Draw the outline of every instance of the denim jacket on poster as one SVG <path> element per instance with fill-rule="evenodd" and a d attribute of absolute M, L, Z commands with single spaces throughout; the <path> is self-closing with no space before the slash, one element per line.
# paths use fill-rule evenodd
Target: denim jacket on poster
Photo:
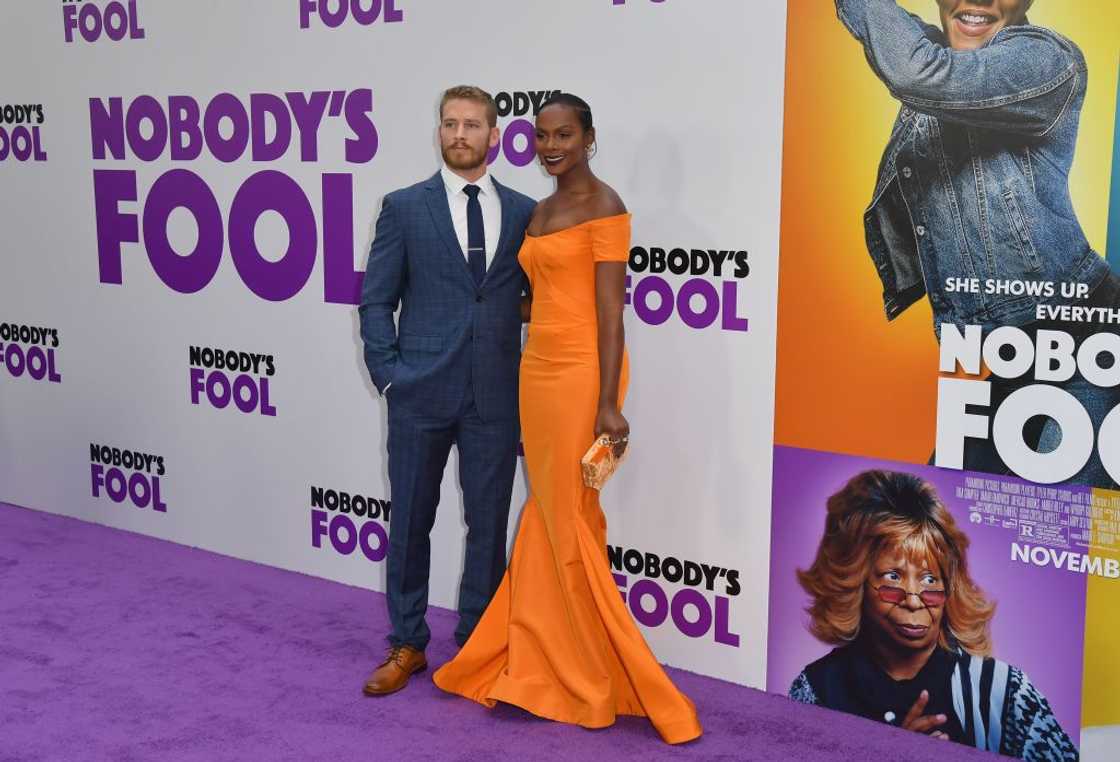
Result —
<path fill-rule="evenodd" d="M 976 51 L 951 50 L 941 30 L 906 12 L 892 0 L 835 0 L 839 18 L 862 45 L 872 69 L 902 105 L 881 161 L 873 198 L 864 215 L 867 246 L 883 285 L 885 312 L 890 321 L 928 292 L 933 310 L 935 331 L 940 323 L 980 324 L 986 332 L 1000 325 L 1024 325 L 1036 319 L 1036 304 L 1064 302 L 1061 297 L 953 292 L 945 290 L 946 278 L 1007 279 L 1040 282 L 1081 282 L 1094 290 L 1109 272 L 1107 263 L 1090 248 L 1073 208 L 1067 185 L 1087 83 L 1087 66 L 1075 44 L 1050 30 L 1029 24 L 1005 27 Z"/>

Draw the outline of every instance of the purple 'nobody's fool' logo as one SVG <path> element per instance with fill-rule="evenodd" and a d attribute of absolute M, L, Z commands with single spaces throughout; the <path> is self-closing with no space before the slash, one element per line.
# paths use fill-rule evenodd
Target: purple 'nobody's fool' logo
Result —
<path fill-rule="evenodd" d="M 670 626 L 691 639 L 709 637 L 716 643 L 735 648 L 740 647 L 740 635 L 730 630 L 731 605 L 741 591 L 738 570 L 630 549 L 608 545 L 608 557 L 616 584 L 636 621 L 647 627 Z M 631 584 L 630 575 L 643 577 Z"/>
<path fill-rule="evenodd" d="M 195 293 L 206 287 L 216 274 L 227 243 L 237 273 L 249 290 L 264 300 L 284 301 L 301 292 L 322 250 L 325 302 L 357 305 L 363 272 L 354 269 L 353 176 L 347 172 L 321 174 L 321 208 L 316 210 L 298 181 L 278 170 L 261 169 L 248 176 L 239 187 L 228 210 L 221 209 L 206 179 L 184 166 L 163 173 L 141 196 L 135 169 L 94 169 L 93 180 L 100 282 L 108 284 L 123 284 L 122 244 L 142 242 L 153 270 L 168 287 L 180 293 Z M 379 141 L 372 115 L 374 94 L 368 89 L 251 94 L 246 100 L 230 93 L 219 93 L 205 103 L 183 94 L 161 99 L 145 94 L 126 102 L 119 97 L 89 99 L 93 160 L 153 162 L 165 157 L 176 163 L 190 164 L 204 156 L 228 164 L 246 160 L 258 164 L 276 161 L 294 152 L 305 163 L 319 162 L 319 136 L 325 125 L 337 121 L 346 132 L 340 158 L 351 164 L 368 164 L 377 153 Z M 288 227 L 288 249 L 279 257 L 265 257 L 256 245 L 255 226 L 261 215 L 275 211 Z M 168 219 L 180 207 L 193 217 L 199 231 L 193 252 L 176 252 L 168 237 Z M 122 205 L 143 200 L 136 211 L 122 209 Z"/>
<path fill-rule="evenodd" d="M 91 443 L 90 448 L 92 497 L 97 498 L 107 498 L 115 503 L 129 502 L 138 509 L 150 508 L 157 512 L 166 513 L 168 507 L 161 494 L 161 478 L 167 473 L 163 456 L 150 454 L 135 450 Z"/>
<path fill-rule="evenodd" d="M 43 104 L 8 103 L 0 106 L 0 163 L 9 160 L 20 162 L 46 162 L 47 154 L 43 146 L 41 130 L 45 120 Z"/>
<path fill-rule="evenodd" d="M 0 324 L 0 368 L 13 378 L 23 378 L 50 383 L 60 383 L 62 378 L 58 370 L 56 351 L 60 345 L 58 329 L 4 322 Z"/>
<path fill-rule="evenodd" d="M 62 0 L 63 22 L 65 41 L 71 43 L 79 39 L 92 43 L 104 37 L 115 42 L 127 39 L 144 39 L 146 35 L 145 30 L 141 27 L 138 12 L 138 0 Z"/>
<path fill-rule="evenodd" d="M 534 119 L 542 104 L 551 96 L 560 92 L 559 90 L 536 90 L 532 91 L 501 91 L 494 96 L 499 122 L 501 137 L 499 143 L 488 152 L 487 164 L 493 164 L 501 156 L 514 167 L 523 167 L 533 162 L 536 157 Z"/>
<path fill-rule="evenodd" d="M 724 331 L 744 332 L 748 330 L 749 321 L 743 314 L 738 285 L 750 275 L 749 254 L 744 250 L 646 246 L 633 246 L 630 251 L 625 300 L 643 323 L 655 326 L 665 324 L 674 316 L 690 328 L 700 330 L 715 326 Z M 686 279 L 680 282 L 666 275 L 679 276 Z"/>
<path fill-rule="evenodd" d="M 391 510 L 390 501 L 319 487 L 311 486 L 311 543 L 314 548 L 324 548 L 324 539 L 328 540 L 329 546 L 338 555 L 349 556 L 358 551 L 370 562 L 376 563 L 384 561 L 388 552 L 389 542 L 387 530 L 383 524 L 389 523 Z"/>
<path fill-rule="evenodd" d="M 329 28 L 338 28 L 348 21 L 352 21 L 358 25 L 368 26 L 380 21 L 384 23 L 402 22 L 404 18 L 403 10 L 398 8 L 398 0 L 298 0 L 300 28 L 307 29 L 311 27 L 312 19 L 318 18 L 323 25 Z"/>
<path fill-rule="evenodd" d="M 189 373 L 190 400 L 192 405 L 200 405 L 204 400 L 215 409 L 225 409 L 231 404 L 242 413 L 275 417 L 277 412 L 270 398 L 270 380 L 275 374 L 274 356 L 242 351 L 217 349 L 209 347 L 189 346 Z"/>

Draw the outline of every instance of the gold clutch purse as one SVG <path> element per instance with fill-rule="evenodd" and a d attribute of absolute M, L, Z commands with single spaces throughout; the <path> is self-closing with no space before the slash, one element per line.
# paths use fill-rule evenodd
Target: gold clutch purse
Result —
<path fill-rule="evenodd" d="M 604 435 L 597 438 L 581 459 L 581 466 L 583 481 L 589 487 L 600 490 L 625 459 L 629 449 L 628 443 L 624 442 L 624 447 L 620 455 L 615 456 L 615 445 L 612 445 L 609 437 Z"/>

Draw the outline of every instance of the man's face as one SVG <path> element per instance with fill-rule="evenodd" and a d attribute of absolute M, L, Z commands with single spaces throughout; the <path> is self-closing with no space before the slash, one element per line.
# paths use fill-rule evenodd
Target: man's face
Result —
<path fill-rule="evenodd" d="M 1021 24 L 1025 21 L 1028 8 L 1033 0 L 937 0 L 942 25 L 951 48 L 959 50 L 969 50 L 978 48 L 1005 26 Z"/>
<path fill-rule="evenodd" d="M 939 637 L 945 605 L 927 606 L 917 594 L 923 591 L 944 591 L 946 587 L 936 564 L 928 560 L 920 562 L 907 558 L 899 548 L 886 548 L 879 553 L 873 561 L 864 596 L 863 611 L 864 626 L 876 629 L 884 639 L 904 649 L 923 650 L 934 644 Z M 882 586 L 903 590 L 906 594 L 900 602 L 892 603 L 882 599 L 877 590 Z"/>
<path fill-rule="evenodd" d="M 482 168 L 485 164 L 488 150 L 498 144 L 499 134 L 497 127 L 490 127 L 485 106 L 472 100 L 452 99 L 445 104 L 442 110 L 439 132 L 443 159 L 449 168 L 462 171 Z"/>

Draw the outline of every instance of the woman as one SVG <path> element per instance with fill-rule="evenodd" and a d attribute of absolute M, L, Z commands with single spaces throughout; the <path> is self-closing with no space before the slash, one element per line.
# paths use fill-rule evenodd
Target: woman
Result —
<path fill-rule="evenodd" d="M 620 411 L 629 374 L 621 322 L 631 219 L 618 195 L 592 173 L 589 163 L 596 137 L 590 107 L 580 98 L 563 93 L 548 100 L 537 114 L 536 148 L 541 165 L 557 179 L 557 191 L 536 206 L 519 258 L 532 286 L 531 320 L 520 371 L 520 413 L 530 496 L 524 507 L 510 565 L 491 604 L 461 652 L 433 676 L 437 686 L 492 707 L 500 699 L 543 717 L 593 728 L 610 726 L 618 714 L 648 716 L 666 743 L 683 743 L 702 734 L 692 703 L 672 685 L 639 633 L 620 597 L 606 557 L 606 529 L 597 491 L 583 485 L 579 459 L 598 435 L 608 435 L 620 452 L 628 440 L 629 425 Z"/>
<path fill-rule="evenodd" d="M 1043 328 L 1072 332 L 1077 340 L 1108 327 L 1089 323 L 1063 324 L 1038 320 L 1038 306 L 1070 301 L 1039 292 L 1045 284 L 1082 283 L 1091 291 L 1077 306 L 1120 306 L 1120 280 L 1089 244 L 1074 211 L 1069 191 L 1069 178 L 1086 90 L 1087 66 L 1078 46 L 1051 30 L 1029 24 L 1026 16 L 1033 0 L 936 0 L 942 28 L 927 25 L 889 0 L 835 0 L 839 18 L 861 45 L 874 72 L 902 104 L 881 160 L 872 202 L 863 215 L 867 245 L 881 282 L 888 321 L 928 294 L 937 334 L 942 323 L 981 325 L 985 334 L 1005 324 L 1033 332 Z M 1120 400 L 1118 390 L 1095 387 L 1078 373 L 1061 385 L 1084 405 L 1096 426 Z M 988 438 L 967 440 L 964 468 L 994 473 L 1010 473 Z M 1028 442 L 1043 453 L 1056 449 L 1062 437 L 1058 425 L 1052 419 L 1028 433 Z M 1072 481 L 1102 487 L 1114 487 L 1096 452 Z M 992 379 L 992 410 L 1014 390 L 1034 382 L 1032 372 L 1014 380 Z M 983 286 L 976 291 L 951 288 L 947 283 L 976 278 Z M 1023 283 L 1039 290 L 1020 293 Z"/>
<path fill-rule="evenodd" d="M 969 543 L 931 485 L 915 475 L 875 470 L 859 474 L 828 500 L 825 531 L 811 567 L 797 576 L 810 598 L 810 630 L 819 640 L 838 647 L 803 670 L 790 689 L 789 697 L 1021 759 L 1076 760 L 1079 752 L 1054 717 L 1047 702 L 1019 669 L 991 657 L 990 623 L 996 609 L 969 575 L 966 553 Z"/>

